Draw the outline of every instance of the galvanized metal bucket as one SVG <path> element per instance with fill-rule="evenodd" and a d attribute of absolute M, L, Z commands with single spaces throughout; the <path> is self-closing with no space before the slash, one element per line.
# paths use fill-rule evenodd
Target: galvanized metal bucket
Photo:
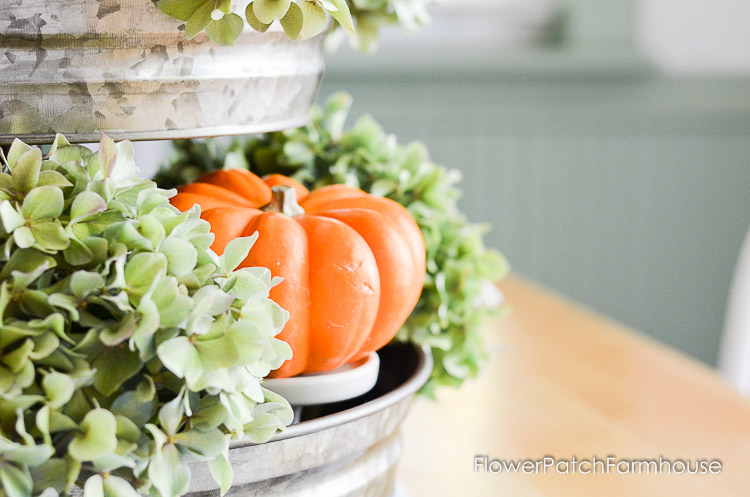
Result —
<path fill-rule="evenodd" d="M 415 393 L 428 379 L 432 368 L 432 359 L 428 348 L 423 349 L 410 345 L 397 345 L 380 350 L 381 368 L 377 384 L 371 392 L 359 398 L 336 404 L 307 409 L 303 414 L 303 422 L 293 425 L 266 444 L 254 445 L 237 441 L 230 447 L 229 458 L 234 470 L 234 484 L 228 495 L 276 497 L 385 497 L 392 493 L 397 462 L 400 456 L 399 428 L 405 416 Z M 193 463 L 191 467 L 192 477 L 189 496 L 218 495 L 219 491 L 205 464 Z"/>
<path fill-rule="evenodd" d="M 31 143 L 50 142 L 56 132 L 63 132 L 70 140 L 80 142 L 98 141 L 102 131 L 117 139 L 168 139 L 218 135 L 249 134 L 295 127 L 306 123 L 324 71 L 322 51 L 323 35 L 306 40 L 290 41 L 280 28 L 274 27 L 266 33 L 258 33 L 248 26 L 233 47 L 220 47 L 202 33 L 189 42 L 185 39 L 180 22 L 160 12 L 151 0 L 1 0 L 0 9 L 0 144 L 8 144 L 15 136 Z"/>

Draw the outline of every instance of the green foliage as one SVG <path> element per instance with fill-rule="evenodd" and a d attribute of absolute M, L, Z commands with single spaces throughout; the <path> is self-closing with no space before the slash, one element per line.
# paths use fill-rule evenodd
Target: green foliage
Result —
<path fill-rule="evenodd" d="M 424 146 L 417 143 L 402 147 L 370 117 L 362 117 L 349 132 L 344 129 L 351 98 L 340 93 L 331 98 L 324 109 L 314 109 L 312 124 L 306 127 L 236 141 L 226 149 L 213 140 L 175 142 L 176 151 L 169 164 L 155 178 L 160 185 L 171 187 L 193 181 L 204 172 L 224 167 L 246 167 L 259 174 L 277 173 L 288 174 L 312 188 L 337 183 L 344 183 L 396 201 L 407 207 L 421 228 L 427 247 L 427 276 L 419 303 L 396 339 L 429 345 L 435 357 L 435 368 L 425 392 L 430 394 L 437 385 L 459 386 L 464 380 L 477 374 L 486 360 L 487 352 L 482 333 L 482 326 L 487 316 L 498 308 L 501 302 L 493 283 L 503 277 L 508 266 L 498 252 L 485 249 L 482 241 L 486 228 L 467 221 L 457 208 L 459 174 L 432 163 Z"/>
<path fill-rule="evenodd" d="M 429 6 L 438 2 L 440 0 L 349 0 L 351 13 L 356 22 L 356 47 L 363 52 L 372 52 L 376 47 L 379 31 L 383 26 L 397 24 L 407 33 L 413 34 L 429 23 L 430 19 L 428 11 Z"/>
<path fill-rule="evenodd" d="M 99 153 L 71 144 L 58 134 L 47 158 L 37 149 L 16 140 L 3 160 L 0 182 L 0 495 L 11 497 L 52 496 L 69 492 L 76 483 L 87 497 L 137 497 L 137 491 L 163 497 L 183 495 L 191 480 L 187 460 L 207 460 L 224 493 L 231 484 L 232 472 L 227 460 L 229 439 L 244 436 L 260 443 L 291 422 L 291 409 L 284 399 L 262 388 L 260 380 L 292 355 L 289 346 L 275 338 L 289 316 L 267 297 L 273 282 L 268 268 L 234 269 L 251 248 L 254 237 L 235 240 L 230 256 L 218 257 L 209 249 L 213 236 L 196 209 L 182 214 L 167 202 L 172 193 L 137 177 L 131 143 L 102 138 Z"/>
<path fill-rule="evenodd" d="M 244 13 L 247 21 L 253 29 L 263 32 L 275 21 L 280 21 L 289 39 L 309 38 L 321 33 L 327 26 L 329 13 L 348 34 L 354 35 L 353 19 L 346 0 L 253 0 L 247 4 Z M 179 20 L 185 21 L 185 35 L 190 40 L 204 30 L 210 38 L 220 45 L 233 45 L 244 29 L 244 22 L 241 16 L 233 12 L 234 6 L 233 0 L 158 0 L 157 7 L 163 12 Z"/>
<path fill-rule="evenodd" d="M 437 0 L 252 0 L 247 4 L 244 12 L 246 21 L 255 30 L 265 32 L 274 21 L 279 21 L 288 37 L 293 40 L 313 37 L 326 29 L 329 15 L 335 19 L 337 28 L 355 37 L 360 50 L 370 51 L 374 46 L 381 25 L 398 23 L 409 32 L 415 32 L 429 21 L 427 6 Z M 158 0 L 157 7 L 163 12 L 179 20 L 185 21 L 185 35 L 190 40 L 203 30 L 219 45 L 233 45 L 243 30 L 244 24 L 243 18 L 234 12 L 234 0 Z"/>

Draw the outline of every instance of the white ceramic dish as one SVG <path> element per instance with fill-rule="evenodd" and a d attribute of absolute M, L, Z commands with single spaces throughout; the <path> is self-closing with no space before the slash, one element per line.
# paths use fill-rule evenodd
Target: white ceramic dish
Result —
<path fill-rule="evenodd" d="M 328 372 L 310 375 L 305 375 L 288 378 L 266 378 L 262 385 L 287 399 L 291 405 L 297 407 L 326 404 L 354 398 L 367 392 L 373 388 L 377 380 L 380 362 L 377 352 L 372 352 L 366 359 L 354 364 L 348 364 Z"/>

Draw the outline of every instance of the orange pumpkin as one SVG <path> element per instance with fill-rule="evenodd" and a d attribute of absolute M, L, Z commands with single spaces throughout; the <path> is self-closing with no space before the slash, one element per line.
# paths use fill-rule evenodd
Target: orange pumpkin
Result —
<path fill-rule="evenodd" d="M 202 208 L 202 218 L 210 222 L 215 238 L 212 249 L 220 255 L 231 239 L 259 232 L 259 239 L 242 266 L 264 266 L 285 280 L 271 290 L 271 297 L 292 315 L 279 337 L 292 347 L 294 356 L 271 376 L 283 377 L 327 371 L 362 358 L 385 345 L 394 337 L 419 299 L 425 276 L 425 246 L 419 227 L 405 208 L 392 200 L 372 196 L 360 190 L 342 185 L 333 185 L 310 192 L 298 182 L 280 175 L 272 175 L 262 179 L 246 170 L 221 170 L 204 175 L 197 182 L 180 188 L 171 203 L 183 212 L 198 203 Z"/>

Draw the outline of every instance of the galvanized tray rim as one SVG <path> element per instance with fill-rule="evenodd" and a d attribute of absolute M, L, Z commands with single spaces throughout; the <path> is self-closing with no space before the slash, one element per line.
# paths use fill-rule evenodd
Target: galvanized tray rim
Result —
<path fill-rule="evenodd" d="M 427 381 L 432 371 L 433 360 L 430 348 L 426 346 L 415 347 L 418 352 L 418 359 L 417 366 L 413 374 L 401 385 L 392 391 L 367 403 L 330 415 L 290 426 L 284 432 L 277 434 L 270 439 L 268 443 L 304 436 L 352 422 L 377 413 L 406 399 L 417 392 Z M 241 439 L 230 443 L 230 450 L 239 449 L 251 446 L 260 445 Z"/>
<path fill-rule="evenodd" d="M 295 128 L 307 125 L 310 121 L 310 116 L 306 115 L 301 117 L 282 121 L 269 121 L 259 124 L 236 125 L 216 127 L 198 128 L 190 128 L 196 133 L 186 136 L 184 129 L 145 132 L 119 131 L 108 130 L 104 132 L 98 131 L 91 132 L 61 133 L 72 143 L 98 143 L 103 133 L 117 141 L 123 140 L 138 141 L 187 139 L 258 134 L 268 132 L 269 127 L 282 130 Z M 0 144 L 9 144 L 16 138 L 29 144 L 40 145 L 51 144 L 57 133 L 36 133 L 34 134 L 0 134 Z"/>

